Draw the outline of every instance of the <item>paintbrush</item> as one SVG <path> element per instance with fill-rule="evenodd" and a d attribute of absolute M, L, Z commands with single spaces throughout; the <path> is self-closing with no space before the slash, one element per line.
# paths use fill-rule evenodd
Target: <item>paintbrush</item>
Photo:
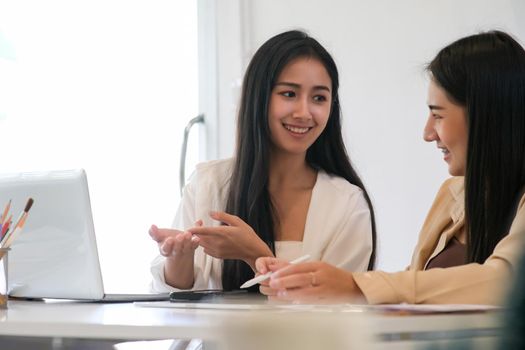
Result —
<path fill-rule="evenodd" d="M 20 215 L 16 223 L 10 231 L 5 235 L 0 243 L 2 248 L 9 248 L 12 243 L 16 237 L 22 229 L 25 223 L 28 213 L 32 206 L 34 202 L 33 198 L 29 198 L 23 211 Z"/>

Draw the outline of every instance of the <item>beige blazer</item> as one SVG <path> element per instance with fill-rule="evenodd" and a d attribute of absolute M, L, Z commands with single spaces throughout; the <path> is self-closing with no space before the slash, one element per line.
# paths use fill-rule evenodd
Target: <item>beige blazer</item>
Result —
<path fill-rule="evenodd" d="M 503 294 L 512 282 L 512 273 L 517 264 L 522 252 L 523 241 L 525 240 L 525 194 L 521 199 L 508 235 L 497 244 L 491 256 L 482 264 L 474 263 L 448 268 L 424 269 L 429 260 L 442 251 L 449 240 L 460 232 L 464 225 L 464 177 L 455 177 L 448 180 L 442 185 L 423 225 L 411 263 L 406 271 L 391 273 L 375 271 L 354 274 L 354 279 L 370 304 L 393 303 L 450 303 L 491 304 L 496 305 L 504 303 Z"/>

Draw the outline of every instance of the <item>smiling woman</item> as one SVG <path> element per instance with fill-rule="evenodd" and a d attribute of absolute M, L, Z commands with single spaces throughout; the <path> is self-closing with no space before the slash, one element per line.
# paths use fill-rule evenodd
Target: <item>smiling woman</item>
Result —
<path fill-rule="evenodd" d="M 131 292 L 147 290 L 150 277 L 148 266 L 155 253 L 154 247 L 150 247 L 147 230 L 152 220 L 169 224 L 178 200 L 177 186 L 179 142 L 176 138 L 190 118 L 198 114 L 197 64 L 197 6 L 195 1 L 133 1 L 106 0 L 80 1 L 49 0 L 45 1 L 0 1 L 0 49 L 9 48 L 8 54 L 0 56 L 0 151 L 2 155 L 1 172 L 85 168 L 88 176 L 101 263 L 106 292 Z"/>
<path fill-rule="evenodd" d="M 186 186 L 175 224 L 177 230 L 152 227 L 150 234 L 159 246 L 161 254 L 153 263 L 153 290 L 168 291 L 177 289 L 237 289 L 254 275 L 254 261 L 261 256 L 276 256 L 289 260 L 308 254 L 313 258 L 328 262 L 347 270 L 364 271 L 373 267 L 375 254 L 375 227 L 372 206 L 362 183 L 350 163 L 342 139 L 338 87 L 339 82 L 337 69 L 331 56 L 316 40 L 299 31 L 288 31 L 272 37 L 257 50 L 248 67 L 244 77 L 237 126 L 237 144 L 234 158 L 199 165 L 191 182 Z"/>

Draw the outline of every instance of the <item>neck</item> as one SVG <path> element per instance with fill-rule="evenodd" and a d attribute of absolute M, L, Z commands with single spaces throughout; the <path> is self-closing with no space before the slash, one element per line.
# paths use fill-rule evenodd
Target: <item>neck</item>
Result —
<path fill-rule="evenodd" d="M 312 188 L 315 183 L 317 172 L 306 163 L 305 154 L 295 155 L 297 154 L 286 154 L 273 152 L 270 157 L 269 180 L 269 188 L 270 192 L 279 191 L 284 188 L 291 189 L 297 189 Z"/>

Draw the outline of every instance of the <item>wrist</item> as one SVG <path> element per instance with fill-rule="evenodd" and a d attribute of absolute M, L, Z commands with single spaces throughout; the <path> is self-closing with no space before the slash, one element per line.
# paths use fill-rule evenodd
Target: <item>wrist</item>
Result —
<path fill-rule="evenodd" d="M 191 252 L 178 252 L 165 257 L 167 262 L 169 263 L 183 261 L 189 260 L 193 260 L 194 258 L 194 251 L 189 251 Z"/>
<path fill-rule="evenodd" d="M 349 273 L 349 292 L 353 303 L 362 304 L 368 304 L 368 302 L 364 294 L 359 286 L 356 282 L 354 278 L 353 273 Z"/>
<path fill-rule="evenodd" d="M 242 260 L 244 261 L 251 267 L 254 272 L 256 271 L 255 265 L 255 261 L 260 257 L 274 257 L 274 255 L 269 247 L 264 243 L 264 247 L 261 247 L 259 250 L 255 251 L 255 250 L 248 256 L 244 259 Z"/>

